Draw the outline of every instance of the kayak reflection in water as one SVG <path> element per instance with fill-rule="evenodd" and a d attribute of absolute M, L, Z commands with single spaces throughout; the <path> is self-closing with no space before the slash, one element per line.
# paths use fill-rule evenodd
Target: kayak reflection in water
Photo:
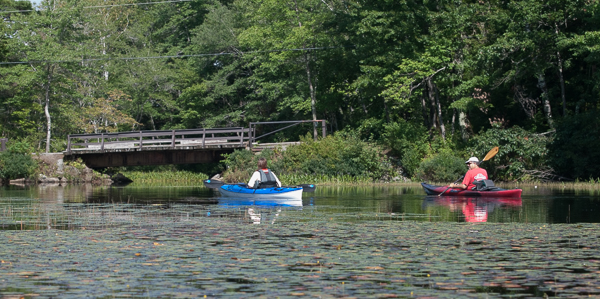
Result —
<path fill-rule="evenodd" d="M 261 218 L 261 217 L 260 213 L 256 213 L 253 208 L 248 208 L 247 212 L 250 217 L 251 221 L 254 223 L 252 224 L 260 224 Z"/>
<path fill-rule="evenodd" d="M 493 209 L 493 205 L 491 208 L 487 205 L 479 206 L 474 203 L 471 199 L 467 199 L 467 202 L 463 205 L 462 209 L 462 213 L 464 214 L 466 222 L 487 222 L 488 214 L 488 208 Z"/>
<path fill-rule="evenodd" d="M 261 214 L 255 211 L 254 208 L 248 208 L 247 212 L 253 224 L 260 224 L 262 219 L 262 218 Z M 281 208 L 278 208 L 276 212 L 272 219 L 271 224 L 274 224 L 275 221 L 281 212 Z"/>
<path fill-rule="evenodd" d="M 489 214 L 493 212 L 496 208 L 515 207 L 519 207 L 523 204 L 520 198 L 487 198 L 445 197 L 433 197 L 431 196 L 426 198 L 423 204 L 423 208 L 427 210 L 427 206 L 443 206 L 448 207 L 452 212 L 461 211 L 464 216 L 465 222 L 487 222 Z"/>
<path fill-rule="evenodd" d="M 247 185 L 251 188 L 264 188 L 277 187 L 281 187 L 281 183 L 275 174 L 271 170 L 267 168 L 267 160 L 264 158 L 260 158 L 258 161 L 258 169 L 253 174 Z"/>

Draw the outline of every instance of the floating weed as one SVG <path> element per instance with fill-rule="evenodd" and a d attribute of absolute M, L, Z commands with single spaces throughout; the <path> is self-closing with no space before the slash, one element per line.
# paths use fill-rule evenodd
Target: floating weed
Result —
<path fill-rule="evenodd" d="M 227 218 L 212 218 L 204 217 L 192 223 L 166 222 L 153 226 L 120 226 L 109 229 L 87 230 L 4 231 L 6 242 L 0 244 L 4 263 L 0 264 L 0 293 L 14 295 L 36 293 L 43 297 L 117 296 L 122 297 L 148 294 L 152 297 L 202 297 L 225 296 L 276 297 L 299 293 L 309 296 L 324 296 L 381 297 L 408 296 L 459 297 L 468 294 L 499 298 L 508 295 L 517 297 L 540 296 L 598 296 L 600 279 L 595 273 L 599 270 L 597 237 L 599 225 L 550 225 L 544 234 L 538 234 L 539 225 L 523 224 L 480 225 L 476 234 L 471 224 L 414 222 L 389 222 L 367 221 L 359 224 L 318 221 L 306 223 L 286 222 L 257 226 Z M 560 242 L 570 235 L 571 247 Z"/>
<path fill-rule="evenodd" d="M 112 192 L 113 203 L 99 202 L 92 197 L 88 203 L 39 200 L 28 198 L 3 198 L 0 207 L 0 227 L 4 229 L 0 246 L 0 293 L 7 297 L 164 297 L 202 298 L 207 297 L 280 297 L 299 296 L 322 297 L 425 297 L 448 298 L 468 297 L 487 298 L 562 296 L 569 297 L 600 297 L 600 255 L 600 224 L 494 223 L 477 224 L 435 221 L 450 216 L 436 204 L 432 205 L 422 197 L 415 202 L 403 201 L 405 212 L 389 213 L 391 203 L 379 197 L 382 192 L 397 196 L 410 197 L 412 191 L 399 188 L 380 192 L 362 186 L 354 188 L 326 189 L 314 197 L 318 204 L 310 206 L 311 198 L 306 198 L 303 207 L 253 206 L 251 215 L 248 206 L 221 206 L 217 204 L 192 204 L 175 196 L 164 202 L 141 204 L 136 200 L 118 200 L 113 195 L 121 189 L 100 189 L 93 192 Z M 367 198 L 354 206 L 333 204 L 355 194 Z M 431 208 L 434 214 L 418 213 Z M 260 215 L 258 223 L 251 216 Z"/>

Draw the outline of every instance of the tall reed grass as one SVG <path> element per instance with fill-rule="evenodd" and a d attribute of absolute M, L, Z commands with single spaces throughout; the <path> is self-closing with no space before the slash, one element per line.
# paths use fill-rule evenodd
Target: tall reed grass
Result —
<path fill-rule="evenodd" d="M 310 184 L 362 184 L 373 183 L 373 179 L 369 177 L 365 176 L 339 175 L 313 174 L 278 174 L 278 177 L 283 184 L 287 185 Z"/>
<path fill-rule="evenodd" d="M 135 182 L 133 183 L 153 183 L 160 182 L 164 183 L 179 182 L 200 182 L 206 179 L 208 179 L 208 175 L 201 173 L 192 172 L 190 171 L 178 170 L 176 171 L 152 171 L 148 172 L 140 171 L 124 171 L 121 173 Z"/>

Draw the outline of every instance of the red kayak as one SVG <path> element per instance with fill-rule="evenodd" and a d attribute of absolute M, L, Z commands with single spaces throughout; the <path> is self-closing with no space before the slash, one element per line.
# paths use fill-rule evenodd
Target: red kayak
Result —
<path fill-rule="evenodd" d="M 443 192 L 442 196 L 451 196 L 474 197 L 521 197 L 522 189 L 506 189 L 496 188 L 492 191 L 482 191 L 466 190 L 455 188 L 448 188 L 448 186 L 436 186 L 425 183 L 421 183 L 427 195 L 439 195 Z"/>

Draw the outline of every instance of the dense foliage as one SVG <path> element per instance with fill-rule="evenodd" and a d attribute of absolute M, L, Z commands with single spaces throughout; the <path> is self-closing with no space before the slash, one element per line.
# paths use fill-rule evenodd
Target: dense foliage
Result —
<path fill-rule="evenodd" d="M 557 127 L 557 131 L 555 139 L 550 148 L 550 163 L 559 173 L 570 178 L 580 178 L 585 180 L 598 178 L 600 171 L 600 130 L 600 115 L 595 111 L 593 112 L 564 119 Z"/>
<path fill-rule="evenodd" d="M 470 140 L 471 145 L 467 150 L 467 156 L 478 156 L 481 161 L 484 158 L 487 152 L 495 146 L 499 146 L 500 150 L 493 158 L 480 164 L 481 167 L 486 169 L 489 176 L 495 179 L 508 181 L 513 180 L 553 179 L 552 173 L 548 168 L 548 154 L 547 145 L 551 139 L 541 134 L 533 134 L 517 126 L 507 129 L 494 126 L 494 127 L 475 137 Z"/>
<path fill-rule="evenodd" d="M 600 34 L 600 2 L 596 0 L 462 0 L 351 1 L 343 0 L 203 0 L 175 1 L 109 0 L 44 0 L 34 10 L 28 1 L 3 0 L 0 49 L 0 136 L 30 144 L 38 151 L 63 151 L 69 134 L 131 130 L 160 130 L 207 127 L 248 126 L 248 122 L 302 119 L 325 119 L 329 132 L 348 131 L 363 140 L 385 145 L 397 156 L 406 176 L 415 176 L 422 162 L 450 147 L 456 156 L 483 155 L 493 146 L 502 145 L 498 160 L 489 161 L 496 179 L 508 180 L 600 177 L 600 171 L 592 167 L 585 169 L 565 161 L 548 161 L 542 145 L 551 140 L 554 129 L 574 135 L 586 134 L 581 126 L 569 127 L 573 120 L 597 109 L 600 102 L 599 54 Z M 324 161 L 303 162 L 288 161 L 285 167 L 316 173 L 331 171 Z M 307 128 L 296 127 L 285 133 L 269 135 L 265 140 L 296 141 L 296 136 L 306 134 Z M 334 173 L 359 174 L 372 167 L 354 163 L 336 166 Z M 556 145 L 555 150 L 581 156 L 591 150 L 589 143 L 569 149 L 567 143 Z M 511 133 L 503 137 L 497 134 L 504 129 Z M 516 136 L 528 137 L 531 145 Z M 341 151 L 336 159 L 345 159 Z"/>
<path fill-rule="evenodd" d="M 20 178 L 28 178 L 33 175 L 37 167 L 37 162 L 32 158 L 29 146 L 21 142 L 10 145 L 6 151 L 0 152 L 0 179 L 10 180 Z"/>
<path fill-rule="evenodd" d="M 448 151 L 443 151 L 438 154 L 424 160 L 417 169 L 415 176 L 423 181 L 442 182 L 446 182 L 458 180 L 459 178 L 463 176 L 468 169 L 465 165 L 465 160 Z"/>
<path fill-rule="evenodd" d="M 257 156 L 246 150 L 240 150 L 228 155 L 224 161 L 228 168 L 224 178 L 232 182 L 246 181 L 256 169 L 258 159 L 262 157 L 267 159 L 269 168 L 273 170 L 277 175 L 319 175 L 328 177 L 345 176 L 363 178 L 372 181 L 390 179 L 395 173 L 389 158 L 382 153 L 382 149 L 367 142 L 362 141 L 355 136 L 341 133 L 315 141 L 310 137 L 302 137 L 302 144 L 290 146 L 284 151 L 278 150 L 263 150 Z"/>

